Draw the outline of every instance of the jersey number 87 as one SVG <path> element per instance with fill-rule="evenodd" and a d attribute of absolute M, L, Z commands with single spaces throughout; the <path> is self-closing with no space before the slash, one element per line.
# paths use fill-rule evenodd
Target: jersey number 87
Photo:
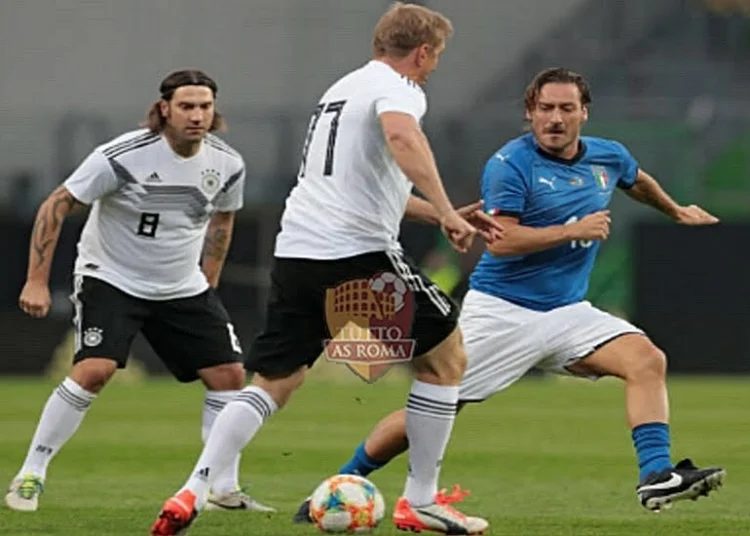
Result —
<path fill-rule="evenodd" d="M 303 178 L 305 174 L 309 149 L 319 120 L 322 114 L 334 114 L 330 124 L 324 164 L 323 175 L 328 176 L 332 175 L 333 171 L 333 164 L 334 152 L 340 116 L 347 101 L 341 100 L 328 103 L 322 103 L 318 104 L 311 118 L 303 149 L 299 174 L 299 178 Z"/>

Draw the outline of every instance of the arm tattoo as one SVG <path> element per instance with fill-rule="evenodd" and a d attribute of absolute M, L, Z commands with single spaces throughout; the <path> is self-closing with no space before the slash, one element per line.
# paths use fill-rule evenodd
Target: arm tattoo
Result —
<path fill-rule="evenodd" d="M 58 228 L 62 224 L 63 220 L 70 212 L 74 208 L 76 201 L 71 195 L 63 191 L 57 195 L 55 200 L 52 205 L 53 226 L 53 230 Z M 57 210 L 61 207 L 63 207 L 62 213 Z"/>
<path fill-rule="evenodd" d="M 44 208 L 39 212 L 32 231 L 32 246 L 37 258 L 36 267 L 42 266 L 47 259 L 47 251 L 52 244 L 55 243 L 64 219 L 76 203 L 75 199 L 71 196 L 62 188 L 58 189 L 45 204 Z"/>
<path fill-rule="evenodd" d="M 224 227 L 217 227 L 206 234 L 203 253 L 204 258 L 210 258 L 221 261 L 225 258 L 228 250 L 229 242 L 229 235 L 228 230 Z"/>
<path fill-rule="evenodd" d="M 42 266 L 46 259 L 46 250 L 52 242 L 52 239 L 46 238 L 47 234 L 48 221 L 47 220 L 48 212 L 46 209 L 44 212 L 40 213 L 35 222 L 32 232 L 32 246 L 37 258 L 36 267 Z"/>

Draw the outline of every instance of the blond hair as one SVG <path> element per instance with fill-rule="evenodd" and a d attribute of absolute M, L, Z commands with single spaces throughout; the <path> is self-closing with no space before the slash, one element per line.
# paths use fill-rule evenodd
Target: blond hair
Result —
<path fill-rule="evenodd" d="M 383 15 L 375 26 L 373 38 L 373 50 L 375 57 L 387 56 L 400 58 L 407 55 L 414 49 L 425 44 L 435 49 L 445 42 L 453 33 L 453 27 L 449 19 L 437 12 L 420 5 L 395 2 L 387 12 Z"/>

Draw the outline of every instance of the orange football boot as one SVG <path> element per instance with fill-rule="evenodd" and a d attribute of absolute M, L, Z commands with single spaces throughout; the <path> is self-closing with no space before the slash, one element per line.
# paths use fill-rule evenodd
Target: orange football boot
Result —
<path fill-rule="evenodd" d="M 414 532 L 431 531 L 449 535 L 482 535 L 490 524 L 482 518 L 467 516 L 454 508 L 451 504 L 459 502 L 468 495 L 470 491 L 463 491 L 456 485 L 450 495 L 446 495 L 446 490 L 442 490 L 436 494 L 434 504 L 420 507 L 412 507 L 404 496 L 396 502 L 393 518 L 396 527 L 401 530 L 408 530 Z"/>

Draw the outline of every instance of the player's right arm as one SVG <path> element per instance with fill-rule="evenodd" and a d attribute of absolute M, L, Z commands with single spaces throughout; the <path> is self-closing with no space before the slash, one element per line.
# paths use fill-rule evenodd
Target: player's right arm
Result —
<path fill-rule="evenodd" d="M 34 317 L 42 317 L 47 315 L 51 301 L 48 283 L 53 258 L 63 222 L 68 215 L 79 203 L 64 186 L 60 186 L 47 197 L 38 210 L 31 236 L 27 274 L 27 279 L 19 299 L 20 308 L 28 314 Z"/>
<path fill-rule="evenodd" d="M 54 254 L 64 220 L 75 208 L 89 204 L 117 187 L 117 180 L 112 169 L 104 155 L 95 150 L 60 187 L 55 189 L 41 205 L 36 216 L 30 242 L 29 257 L 26 282 L 19 297 L 19 306 L 25 313 L 38 318 L 46 316 L 51 304 L 51 299 L 48 284 Z"/>
<path fill-rule="evenodd" d="M 572 224 L 541 227 L 530 227 L 520 223 L 526 204 L 529 188 L 522 171 L 504 158 L 493 157 L 486 165 L 482 182 L 483 197 L 486 208 L 505 229 L 503 239 L 488 243 L 487 248 L 493 256 L 515 256 L 533 253 L 553 248 L 577 240 L 603 240 L 608 237 L 610 221 L 609 211 L 603 211 L 588 215 Z"/>
<path fill-rule="evenodd" d="M 408 113 L 396 112 L 384 112 L 379 116 L 387 146 L 398 165 L 415 186 L 427 199 L 435 209 L 439 219 L 455 211 L 446 193 L 439 174 L 433 152 L 425 135 L 414 117 Z"/>
<path fill-rule="evenodd" d="M 379 89 L 379 93 L 374 102 L 375 112 L 379 119 L 386 144 L 392 156 L 403 172 L 434 208 L 441 227 L 455 249 L 461 252 L 468 251 L 476 234 L 476 229 L 458 214 L 449 199 L 442 183 L 431 147 L 419 124 L 426 110 L 427 105 L 424 93 L 413 85 L 400 81 L 393 83 L 386 83 Z"/>
<path fill-rule="evenodd" d="M 521 225 L 518 216 L 506 215 L 495 216 L 495 218 L 505 229 L 503 240 L 498 240 L 487 244 L 488 249 L 493 256 L 511 256 L 528 254 L 553 248 L 573 241 L 592 240 L 605 240 L 609 234 L 610 220 L 609 211 L 600 211 L 586 216 L 574 224 L 543 227 L 538 228 Z"/>
<path fill-rule="evenodd" d="M 428 141 L 414 116 L 408 113 L 396 111 L 385 111 L 379 115 L 386 143 L 394 159 L 404 173 L 435 209 L 439 223 L 446 230 L 446 234 L 458 251 L 465 252 L 470 247 L 477 232 L 475 228 L 459 215 L 449 200 L 438 171 L 434 156 Z"/>

